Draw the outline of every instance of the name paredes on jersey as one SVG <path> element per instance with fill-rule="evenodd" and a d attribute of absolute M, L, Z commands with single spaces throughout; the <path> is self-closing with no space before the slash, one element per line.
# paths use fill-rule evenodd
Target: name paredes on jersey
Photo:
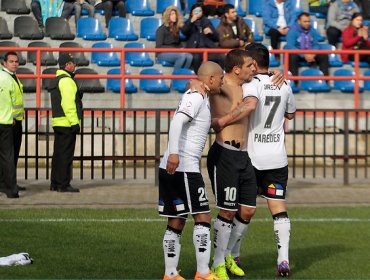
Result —
<path fill-rule="evenodd" d="M 280 87 L 276 86 L 278 85 L 270 84 L 264 84 L 264 90 L 280 90 Z"/>
<path fill-rule="evenodd" d="M 280 134 L 256 134 L 258 133 L 254 134 L 254 142 L 265 143 L 273 143 L 280 142 Z"/>

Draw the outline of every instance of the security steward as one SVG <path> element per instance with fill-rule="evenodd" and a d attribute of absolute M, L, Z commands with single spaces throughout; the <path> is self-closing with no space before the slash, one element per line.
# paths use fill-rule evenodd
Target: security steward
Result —
<path fill-rule="evenodd" d="M 13 108 L 16 103 L 16 96 L 17 88 L 12 77 L 5 71 L 1 70 L 0 73 L 0 169 L 1 179 L 7 198 L 19 198 L 16 180 L 16 171 L 14 159 L 14 150 L 13 127 L 15 122 L 13 116 Z"/>
<path fill-rule="evenodd" d="M 14 158 L 15 169 L 17 172 L 17 165 L 21 146 L 22 142 L 22 122 L 24 118 L 23 92 L 23 86 L 19 79 L 17 78 L 16 73 L 19 67 L 19 60 L 18 56 L 16 52 L 7 52 L 4 57 L 3 67 L 3 71 L 9 74 L 9 78 L 12 79 L 15 86 L 15 103 L 13 106 L 13 120 L 14 118 L 13 127 L 13 136 Z M 17 185 L 19 191 L 25 191 L 27 188 Z"/>
<path fill-rule="evenodd" d="M 71 186 L 70 183 L 72 176 L 72 165 L 76 140 L 76 136 L 80 131 L 80 120 L 82 117 L 82 94 L 79 90 L 74 78 L 74 73 L 76 65 L 73 55 L 70 53 L 61 53 L 58 60 L 60 69 L 56 73 L 56 77 L 51 81 L 49 89 L 51 94 L 52 116 L 52 125 L 54 132 L 54 149 L 52 161 L 50 190 L 61 192 L 79 192 L 79 189 Z"/>

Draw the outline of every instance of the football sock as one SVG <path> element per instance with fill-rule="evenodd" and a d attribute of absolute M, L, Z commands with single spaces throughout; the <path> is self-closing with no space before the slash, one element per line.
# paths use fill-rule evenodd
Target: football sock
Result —
<path fill-rule="evenodd" d="M 228 220 L 218 215 L 214 223 L 214 259 L 213 266 L 215 267 L 221 264 L 225 263 L 225 255 L 227 247 L 230 237 L 232 224 L 232 220 Z"/>
<path fill-rule="evenodd" d="M 249 221 L 244 220 L 240 217 L 238 213 L 237 213 L 233 220 L 233 224 L 232 226 L 231 233 L 226 253 L 226 255 L 230 254 L 234 257 L 240 256 L 240 248 L 243 237 L 247 231 L 248 227 Z"/>
<path fill-rule="evenodd" d="M 202 275 L 207 275 L 209 272 L 209 264 L 211 251 L 210 230 L 210 224 L 204 222 L 202 223 L 195 223 L 194 227 L 193 236 L 193 242 L 195 249 L 196 258 L 197 264 L 197 271 Z"/>
<path fill-rule="evenodd" d="M 284 260 L 288 261 L 289 263 L 289 251 L 290 231 L 291 227 L 290 220 L 287 214 L 287 212 L 282 212 L 275 215 L 273 215 L 274 223 L 274 228 L 275 238 L 277 242 L 278 254 L 277 264 L 279 264 Z"/>
<path fill-rule="evenodd" d="M 169 226 L 168 225 L 164 235 L 163 242 L 163 247 L 165 263 L 165 274 L 170 278 L 172 278 L 178 275 L 177 267 L 178 265 L 181 247 L 180 241 L 181 235 L 181 231 L 175 229 Z"/>

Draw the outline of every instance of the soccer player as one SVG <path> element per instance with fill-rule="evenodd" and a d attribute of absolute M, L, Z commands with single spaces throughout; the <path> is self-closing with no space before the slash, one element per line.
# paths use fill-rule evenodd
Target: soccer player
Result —
<path fill-rule="evenodd" d="M 218 93 L 223 81 L 223 71 L 218 64 L 209 61 L 202 64 L 198 71 L 198 79 L 209 89 L 202 92 L 195 92 L 188 90 L 184 95 L 176 111 L 170 126 L 168 147 L 160 164 L 159 175 L 159 200 L 158 209 L 160 215 L 168 217 L 168 222 L 163 241 L 163 247 L 165 263 L 165 273 L 163 279 L 184 280 L 177 270 L 181 247 L 180 239 L 188 214 L 192 214 L 195 222 L 193 234 L 193 241 L 197 263 L 197 270 L 194 280 L 219 280 L 210 270 L 209 266 L 211 247 L 210 237 L 211 217 L 206 189 L 200 170 L 199 164 L 211 124 L 211 116 L 208 97 Z"/>
<path fill-rule="evenodd" d="M 216 134 L 216 140 L 213 144 L 208 153 L 207 160 L 207 165 L 208 171 L 219 212 L 214 224 L 214 260 L 212 269 L 220 279 L 229 279 L 226 268 L 233 274 L 239 276 L 244 276 L 245 272 L 237 266 L 228 249 L 233 247 L 244 234 L 252 217 L 255 213 L 257 189 L 254 171 L 247 150 L 246 132 L 248 128 L 246 119 L 240 119 Z M 212 118 L 220 118 L 232 110 L 242 98 L 242 84 L 252 79 L 256 69 L 254 61 L 250 55 L 244 50 L 236 49 L 231 51 L 226 55 L 224 84 L 221 89 L 221 94 L 210 96 Z"/>
<path fill-rule="evenodd" d="M 247 52 L 253 57 L 257 64 L 257 74 L 250 83 L 243 84 L 243 102 L 237 106 L 234 110 L 224 117 L 216 121 L 221 128 L 231 123 L 238 122 L 249 114 L 248 151 L 255 171 L 258 187 L 258 194 L 266 199 L 274 224 L 274 232 L 278 250 L 277 267 L 278 275 L 285 277 L 290 275 L 289 259 L 290 221 L 287 212 L 285 199 L 287 190 L 288 172 L 288 166 L 287 155 L 284 142 L 284 125 L 285 119 L 293 119 L 296 111 L 295 100 L 291 88 L 286 82 L 281 86 L 277 86 L 272 83 L 268 70 L 269 60 L 269 53 L 266 47 L 258 43 L 252 43 L 246 47 Z"/>

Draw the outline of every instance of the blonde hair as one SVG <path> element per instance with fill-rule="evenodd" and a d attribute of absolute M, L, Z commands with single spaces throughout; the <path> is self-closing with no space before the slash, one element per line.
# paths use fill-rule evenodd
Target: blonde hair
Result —
<path fill-rule="evenodd" d="M 171 33 L 173 33 L 173 35 L 178 37 L 180 29 L 184 26 L 184 20 L 183 16 L 181 12 L 177 7 L 173 6 L 170 6 L 166 8 L 163 13 L 162 18 L 163 25 L 170 28 Z M 170 15 L 172 11 L 175 11 L 177 20 L 176 20 L 175 24 L 172 24 L 170 20 Z"/>

